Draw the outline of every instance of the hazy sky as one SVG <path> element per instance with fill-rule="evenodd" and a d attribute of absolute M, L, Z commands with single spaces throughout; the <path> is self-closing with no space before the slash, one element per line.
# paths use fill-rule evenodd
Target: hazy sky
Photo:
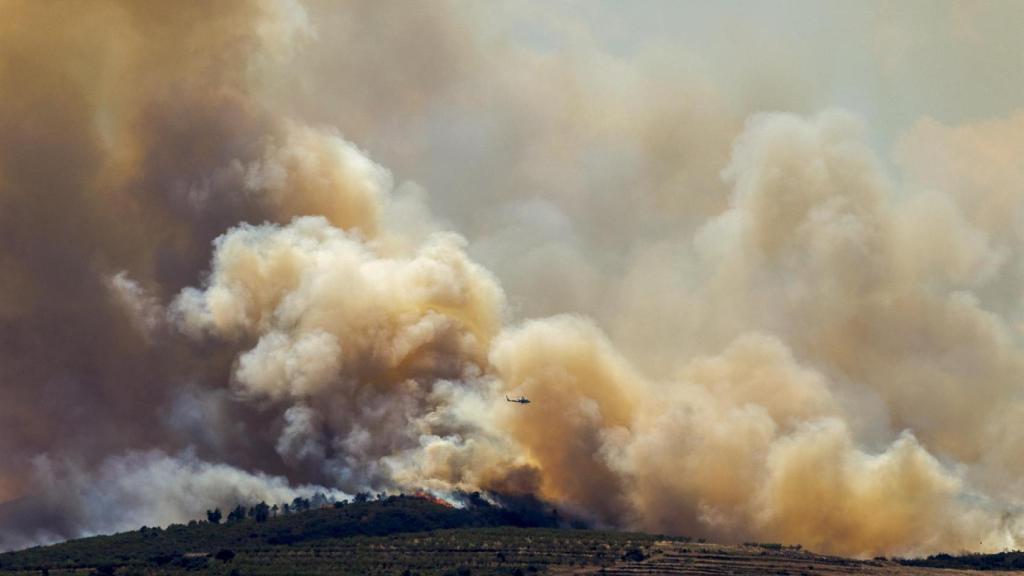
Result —
<path fill-rule="evenodd" d="M 844 107 L 866 118 L 873 128 L 891 139 L 924 115 L 950 124 L 1006 115 L 1020 106 L 1024 81 L 1024 42 L 1018 32 L 1024 21 L 1024 5 L 1018 2 L 934 2 L 930 1 L 886 2 L 745 1 L 721 2 L 654 0 L 626 5 L 615 1 L 543 3 L 519 6 L 517 19 L 505 22 L 514 38 L 539 50 L 572 50 L 560 30 L 577 26 L 603 50 L 625 59 L 640 58 L 646 50 L 669 50 L 677 64 L 694 66 L 721 83 L 738 104 L 765 110 L 775 109 L 806 113 L 828 106 Z"/>

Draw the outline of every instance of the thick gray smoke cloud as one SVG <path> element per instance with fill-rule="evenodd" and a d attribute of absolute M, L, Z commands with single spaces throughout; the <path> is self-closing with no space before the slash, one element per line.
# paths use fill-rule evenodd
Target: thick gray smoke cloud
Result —
<path fill-rule="evenodd" d="M 1024 375 L 1019 218 L 1024 213 L 1021 112 L 976 122 L 967 117 L 1002 101 L 966 94 L 958 104 L 919 97 L 940 119 L 897 108 L 872 115 L 901 127 L 883 153 L 860 115 L 836 107 L 868 96 L 835 79 L 836 102 L 813 80 L 831 77 L 815 51 L 790 64 L 785 45 L 766 51 L 757 73 L 739 66 L 736 48 L 645 40 L 611 32 L 601 14 L 570 14 L 562 4 L 494 7 L 269 1 L 208 5 L 8 2 L 0 28 L 0 274 L 0 502 L 0 548 L 196 518 L 207 508 L 257 500 L 282 501 L 319 490 L 480 490 L 531 494 L 599 524 L 735 540 L 777 540 L 831 552 L 867 555 L 1019 546 L 1021 380 Z M 807 14 L 850 22 L 850 39 L 872 38 L 873 72 L 899 87 L 917 86 L 922 50 L 948 37 L 965 45 L 955 69 L 1021 40 L 991 23 L 1020 17 L 954 5 L 909 5 L 903 15 L 866 3 L 848 15 L 806 5 Z M 716 9 L 690 6 L 694 18 L 715 21 Z M 527 394 L 533 405 L 508 405 L 504 394 Z"/>

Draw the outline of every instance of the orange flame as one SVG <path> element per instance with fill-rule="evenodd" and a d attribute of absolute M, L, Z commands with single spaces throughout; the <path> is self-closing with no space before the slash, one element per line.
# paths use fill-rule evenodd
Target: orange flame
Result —
<path fill-rule="evenodd" d="M 450 508 L 454 508 L 453 504 L 443 499 L 426 492 L 421 491 L 414 494 L 413 496 L 430 502 Z"/>

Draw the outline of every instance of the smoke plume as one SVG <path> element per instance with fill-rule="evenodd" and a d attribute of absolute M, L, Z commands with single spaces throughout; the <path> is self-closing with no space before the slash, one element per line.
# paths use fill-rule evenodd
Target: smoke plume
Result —
<path fill-rule="evenodd" d="M 0 503 L 0 549 L 197 518 L 209 507 L 370 490 L 458 494 L 481 491 L 541 501 L 598 525 L 708 537 L 726 541 L 771 540 L 856 556 L 1020 547 L 1024 357 L 1022 113 L 972 92 L 954 101 L 919 92 L 944 37 L 964 45 L 952 68 L 970 70 L 1004 44 L 1020 48 L 1016 11 L 929 3 L 892 16 L 884 5 L 867 3 L 845 15 L 806 5 L 828 21 L 845 18 L 853 40 L 871 37 L 874 49 L 798 50 L 835 40 L 814 37 L 764 48 L 756 71 L 734 64 L 748 55 L 693 35 L 693 46 L 611 33 L 606 18 L 549 4 L 492 7 L 378 2 L 52 3 L 7 0 L 0 29 Z M 871 97 L 818 58 L 824 52 L 872 70 L 850 69 L 910 99 L 871 114 L 851 104 Z M 629 9 L 622 17 L 640 28 L 654 26 Z M 1004 88 L 1024 97 L 1019 73 Z M 751 14 L 787 31 L 777 15 Z M 507 403 L 505 395 L 529 396 L 530 405 Z M 738 23 L 752 44 L 767 40 Z M 693 8 L 711 22 L 723 14 Z"/>

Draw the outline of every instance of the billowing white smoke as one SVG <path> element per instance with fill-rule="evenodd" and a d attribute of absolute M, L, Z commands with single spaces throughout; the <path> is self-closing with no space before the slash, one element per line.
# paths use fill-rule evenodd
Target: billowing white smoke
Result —
<path fill-rule="evenodd" d="M 350 490 L 377 480 L 376 461 L 416 442 L 422 434 L 436 426 L 456 423 L 430 423 L 431 412 L 443 402 L 436 389 L 448 381 L 469 382 L 483 374 L 489 343 L 501 325 L 503 296 L 491 275 L 465 257 L 462 239 L 447 233 L 433 235 L 412 254 L 386 257 L 388 247 L 332 226 L 322 217 L 305 217 L 285 226 L 241 226 L 218 239 L 210 283 L 202 290 L 186 289 L 174 303 L 172 315 L 184 331 L 197 335 L 255 341 L 254 345 L 238 357 L 233 376 L 233 388 L 241 398 L 291 404 L 283 413 L 285 423 L 275 449 L 287 460 L 306 460 L 315 456 Z"/>

